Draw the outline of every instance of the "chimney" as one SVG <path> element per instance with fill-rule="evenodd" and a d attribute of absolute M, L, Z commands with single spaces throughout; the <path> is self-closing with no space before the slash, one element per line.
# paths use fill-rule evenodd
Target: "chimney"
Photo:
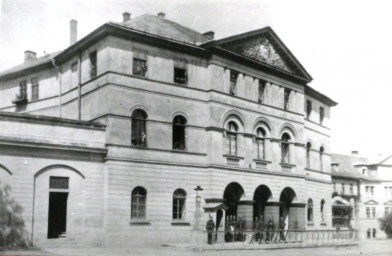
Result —
<path fill-rule="evenodd" d="M 359 155 L 359 151 L 355 150 L 354 150 L 350 152 L 352 153 L 350 154 L 355 155 Z"/>
<path fill-rule="evenodd" d="M 32 51 L 28 50 L 24 52 L 24 62 L 26 63 L 32 61 L 36 59 L 36 53 Z"/>
<path fill-rule="evenodd" d="M 74 44 L 75 42 L 76 44 L 77 38 L 77 20 L 72 19 L 70 22 L 70 45 Z"/>
<path fill-rule="evenodd" d="M 131 14 L 127 12 L 125 12 L 122 14 L 123 18 L 123 22 L 126 22 L 130 20 L 131 16 Z"/>
<path fill-rule="evenodd" d="M 165 17 L 165 13 L 163 12 L 159 12 L 157 15 L 159 18 L 164 19 Z"/>
<path fill-rule="evenodd" d="M 204 35 L 204 36 L 212 40 L 213 38 L 214 40 L 214 31 L 209 31 L 202 34 Z"/>

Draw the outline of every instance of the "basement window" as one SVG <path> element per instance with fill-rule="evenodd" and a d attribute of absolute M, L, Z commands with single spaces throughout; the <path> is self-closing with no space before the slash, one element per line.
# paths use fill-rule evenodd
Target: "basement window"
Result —
<path fill-rule="evenodd" d="M 174 70 L 174 83 L 177 84 L 182 85 L 186 85 L 187 83 L 187 70 L 182 68 L 179 68 L 175 67 Z"/>

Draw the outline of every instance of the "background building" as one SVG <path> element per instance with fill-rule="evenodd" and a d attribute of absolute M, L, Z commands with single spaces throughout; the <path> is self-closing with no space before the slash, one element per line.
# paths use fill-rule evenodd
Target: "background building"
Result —
<path fill-rule="evenodd" d="M 35 52 L 25 51 L 25 63 L 0 73 L 0 110 L 19 114 L 5 113 L 0 116 L 2 144 L 10 148 L 0 156 L 5 182 L 12 188 L 10 196 L 20 207 L 20 228 L 25 239 L 37 245 L 60 242 L 65 243 L 125 245 L 143 242 L 158 243 L 189 241 L 192 229 L 204 226 L 209 214 L 213 215 L 219 231 L 223 229 L 225 219 L 242 217 L 248 229 L 256 217 L 272 218 L 277 227 L 280 218 L 286 222 L 286 229 L 331 229 L 331 222 L 330 117 L 330 108 L 337 103 L 307 85 L 312 78 L 270 27 L 214 41 L 214 32 L 200 33 L 166 19 L 165 14 L 151 15 L 147 14 L 131 19 L 130 13 L 123 13 L 123 22 L 104 24 L 80 40 L 76 40 L 76 21 L 71 21 L 71 45 L 65 50 L 37 58 Z M 202 219 L 195 218 L 197 192 L 201 197 Z M 194 191 L 199 186 L 204 190 Z"/>
<path fill-rule="evenodd" d="M 378 219 L 391 212 L 392 200 L 391 202 L 392 193 L 391 189 L 392 185 L 391 176 L 392 167 L 390 159 L 392 156 L 377 156 L 374 160 L 359 156 L 357 151 L 353 151 L 353 155 L 346 155 L 332 154 L 332 179 L 334 188 L 332 209 L 335 214 L 333 217 L 333 223 L 335 227 L 349 227 L 347 219 L 351 219 L 351 226 L 359 230 L 359 235 L 361 239 L 380 238 L 386 238 L 386 234 L 380 230 L 380 225 Z"/>

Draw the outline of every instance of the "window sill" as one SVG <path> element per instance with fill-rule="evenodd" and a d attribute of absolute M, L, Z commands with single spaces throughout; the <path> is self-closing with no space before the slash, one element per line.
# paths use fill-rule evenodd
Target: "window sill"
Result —
<path fill-rule="evenodd" d="M 253 160 L 256 164 L 256 169 L 267 169 L 267 164 L 270 164 L 271 162 L 272 161 L 268 161 L 263 159 L 253 159 Z"/>
<path fill-rule="evenodd" d="M 140 226 L 148 226 L 152 224 L 148 221 L 144 220 L 135 220 L 133 222 L 132 220 L 129 224 L 131 225 Z"/>
<path fill-rule="evenodd" d="M 314 223 L 313 222 L 309 222 L 308 221 L 307 226 L 314 226 Z"/>
<path fill-rule="evenodd" d="M 232 166 L 239 166 L 239 161 L 245 158 L 231 155 L 222 155 L 226 158 L 227 162 L 227 165 Z"/>
<path fill-rule="evenodd" d="M 289 171 L 293 168 L 297 166 L 292 164 L 286 163 L 280 163 L 281 166 L 283 171 Z"/>
<path fill-rule="evenodd" d="M 190 226 L 191 224 L 189 222 L 181 221 L 172 221 L 171 224 L 173 226 Z"/>
<path fill-rule="evenodd" d="M 327 223 L 325 222 L 321 222 L 320 225 L 323 226 L 327 226 Z"/>
<path fill-rule="evenodd" d="M 244 159 L 244 157 L 237 156 L 235 155 L 230 155 L 226 154 L 222 156 L 226 157 L 224 158 L 229 158 L 241 160 L 242 159 Z"/>

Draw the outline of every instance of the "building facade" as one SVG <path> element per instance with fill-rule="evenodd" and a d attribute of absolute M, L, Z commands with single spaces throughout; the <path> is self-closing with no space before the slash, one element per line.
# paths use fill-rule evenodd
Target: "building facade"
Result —
<path fill-rule="evenodd" d="M 380 155 L 373 159 L 358 156 L 358 152 L 354 151 L 354 155 L 346 155 L 332 154 L 332 178 L 334 189 L 332 209 L 335 209 L 333 219 L 336 219 L 335 227 L 349 227 L 348 223 L 353 227 L 359 230 L 359 237 L 362 239 L 383 239 L 387 237 L 384 231 L 380 230 L 380 226 L 379 219 L 391 213 L 392 200 L 392 167 L 391 160 L 392 156 L 384 156 Z M 344 221 L 350 219 L 351 222 Z M 343 216 L 345 220 L 341 221 Z"/>
<path fill-rule="evenodd" d="M 223 230 L 225 219 L 242 217 L 248 229 L 256 218 L 273 219 L 276 227 L 280 220 L 286 222 L 286 229 L 328 229 L 332 228 L 331 211 L 330 109 L 337 103 L 307 85 L 313 79 L 270 27 L 216 40 L 212 31 L 202 34 L 167 19 L 162 12 L 156 16 L 147 14 L 131 19 L 129 13 L 123 13 L 123 22 L 104 24 L 80 40 L 75 41 L 75 21 L 71 21 L 71 45 L 65 50 L 38 58 L 30 51 L 25 52 L 25 63 L 0 73 L 0 110 L 5 112 L 0 119 L 5 144 L 11 149 L 1 155 L 2 174 L 11 190 L 9 197 L 20 205 L 24 239 L 38 245 L 58 241 L 102 245 L 125 245 L 143 242 L 162 243 L 191 241 L 191 230 L 203 227 L 211 214 L 219 230 Z"/>

